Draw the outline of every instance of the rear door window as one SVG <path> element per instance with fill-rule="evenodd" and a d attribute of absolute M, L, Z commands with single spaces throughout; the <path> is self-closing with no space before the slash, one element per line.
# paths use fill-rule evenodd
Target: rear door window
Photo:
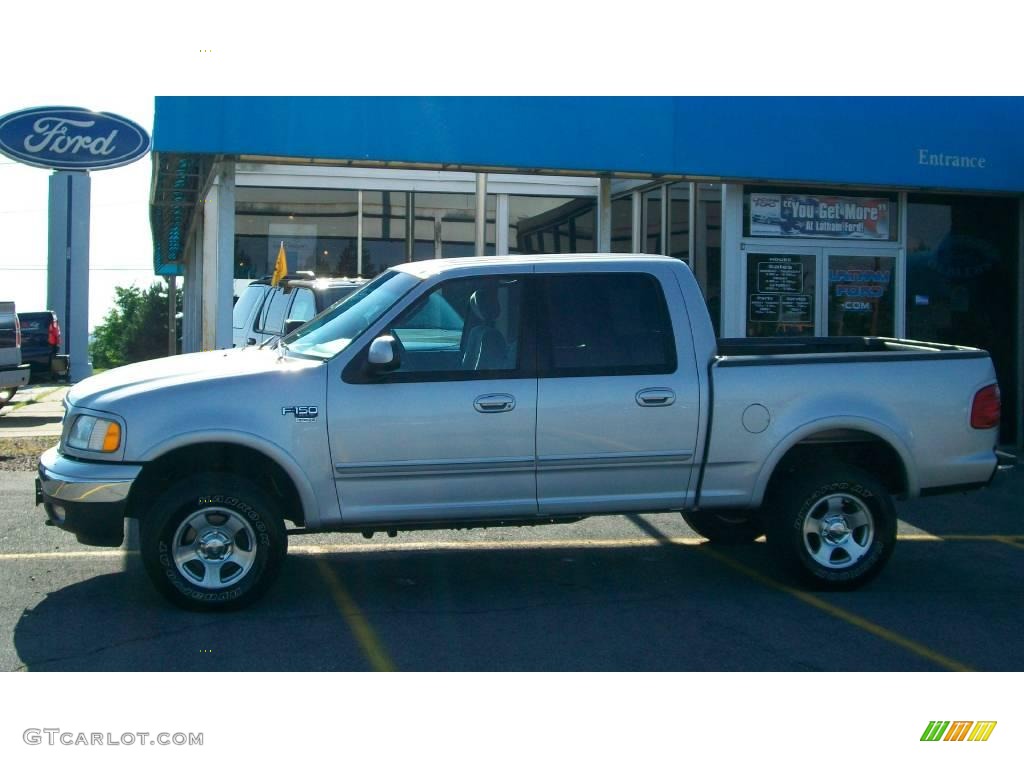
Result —
<path fill-rule="evenodd" d="M 659 282 L 652 275 L 636 273 L 550 274 L 542 280 L 541 303 L 545 325 L 540 335 L 540 364 L 542 376 L 600 376 L 666 374 L 676 371 L 675 343 L 666 302 Z"/>

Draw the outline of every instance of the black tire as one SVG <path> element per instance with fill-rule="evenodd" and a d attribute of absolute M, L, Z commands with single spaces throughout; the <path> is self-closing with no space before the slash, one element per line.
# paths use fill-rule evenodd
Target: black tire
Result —
<path fill-rule="evenodd" d="M 140 548 L 144 567 L 157 590 L 172 603 L 187 609 L 201 611 L 237 609 L 249 604 L 261 595 L 277 575 L 287 550 L 287 537 L 282 517 L 275 501 L 257 485 L 244 477 L 225 473 L 202 473 L 182 480 L 162 493 L 140 522 Z"/>
<path fill-rule="evenodd" d="M 875 477 L 857 467 L 836 463 L 799 470 L 779 480 L 767 502 L 768 544 L 782 565 L 795 573 L 811 587 L 824 590 L 849 590 L 862 586 L 877 576 L 892 554 L 896 540 L 896 513 L 891 495 Z"/>
<path fill-rule="evenodd" d="M 8 405 L 13 398 L 17 391 L 17 386 L 12 388 L 4 389 L 0 389 L 0 408 Z"/>
<path fill-rule="evenodd" d="M 765 533 L 763 521 L 759 512 L 741 511 L 724 511 L 714 512 L 705 510 L 703 511 L 686 511 L 681 513 L 684 520 L 697 534 L 713 543 L 729 545 L 744 544 L 752 542 Z"/>

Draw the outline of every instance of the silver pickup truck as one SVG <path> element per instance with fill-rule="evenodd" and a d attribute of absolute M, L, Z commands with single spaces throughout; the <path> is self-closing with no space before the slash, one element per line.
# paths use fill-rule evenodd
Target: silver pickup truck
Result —
<path fill-rule="evenodd" d="M 685 264 L 666 257 L 579 255 L 435 260 L 398 265 L 270 348 L 215 351 L 139 363 L 89 378 L 70 389 L 61 442 L 42 456 L 36 492 L 50 523 L 74 532 L 82 542 L 115 547 L 122 542 L 125 516 L 139 519 L 144 567 L 160 592 L 180 606 L 199 609 L 238 607 L 254 599 L 274 578 L 286 553 L 288 533 L 307 531 L 375 532 L 569 522 L 600 514 L 677 510 L 699 534 L 719 543 L 751 541 L 763 534 L 779 559 L 816 588 L 853 588 L 876 576 L 894 550 L 896 524 L 893 498 L 981 487 L 995 476 L 1000 397 L 991 360 L 982 350 L 882 338 L 793 338 L 716 340 L 699 288 Z"/>

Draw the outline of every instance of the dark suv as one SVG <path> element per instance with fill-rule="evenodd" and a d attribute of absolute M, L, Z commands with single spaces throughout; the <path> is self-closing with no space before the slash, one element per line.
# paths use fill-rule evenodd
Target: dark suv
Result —
<path fill-rule="evenodd" d="M 336 302 L 346 297 L 367 283 L 366 279 L 342 277 L 316 277 L 297 274 L 285 276 L 277 285 L 272 287 L 270 278 L 262 278 L 248 285 L 234 306 L 233 315 L 233 345 L 237 347 L 262 343 L 286 333 L 289 323 L 306 322 Z"/>

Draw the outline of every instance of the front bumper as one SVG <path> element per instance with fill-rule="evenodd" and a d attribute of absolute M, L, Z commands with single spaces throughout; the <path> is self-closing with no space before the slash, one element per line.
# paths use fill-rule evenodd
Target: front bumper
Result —
<path fill-rule="evenodd" d="M 36 504 L 42 504 L 47 514 L 47 524 L 56 526 L 73 533 L 80 543 L 98 546 L 120 546 L 123 540 L 124 518 L 132 485 L 141 471 L 141 465 L 114 464 L 81 461 L 60 455 L 55 445 L 41 456 L 36 484 Z"/>

